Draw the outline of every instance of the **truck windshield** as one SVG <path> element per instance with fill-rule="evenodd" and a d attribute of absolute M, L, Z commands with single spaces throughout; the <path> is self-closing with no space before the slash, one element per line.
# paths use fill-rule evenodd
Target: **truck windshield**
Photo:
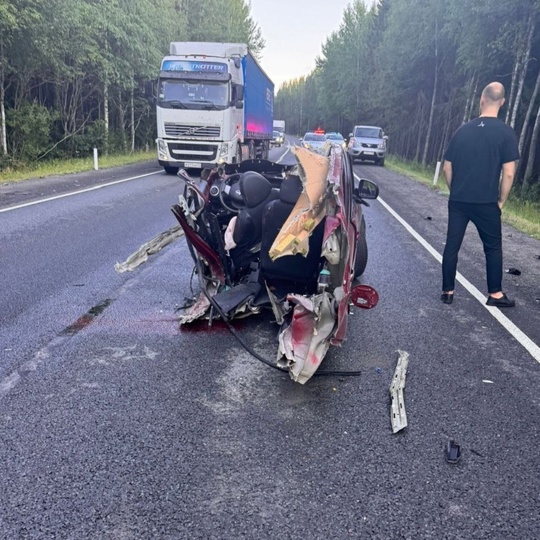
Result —
<path fill-rule="evenodd" d="M 361 138 L 371 138 L 382 139 L 382 131 L 380 128 L 368 127 L 357 127 L 354 133 L 354 137 Z"/>
<path fill-rule="evenodd" d="M 229 105 L 228 84 L 219 82 L 207 81 L 203 82 L 199 81 L 165 80 L 161 80 L 159 88 L 159 104 L 164 107 L 177 108 L 202 109 L 221 109 L 225 108 Z"/>

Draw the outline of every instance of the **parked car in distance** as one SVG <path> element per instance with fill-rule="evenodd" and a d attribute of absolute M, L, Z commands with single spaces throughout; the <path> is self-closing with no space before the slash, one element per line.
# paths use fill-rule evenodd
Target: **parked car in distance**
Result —
<path fill-rule="evenodd" d="M 326 138 L 324 134 L 320 133 L 311 132 L 307 132 L 304 136 L 301 142 L 302 146 L 310 150 L 317 151 L 321 151 L 326 143 Z"/>
<path fill-rule="evenodd" d="M 382 128 L 376 126 L 356 125 L 349 136 L 348 151 L 352 161 L 359 160 L 368 160 L 373 161 L 379 165 L 384 166 L 387 147 L 387 141 L 388 137 L 384 134 Z"/>
<path fill-rule="evenodd" d="M 326 140 L 330 141 L 332 143 L 341 145 L 344 149 L 346 146 L 345 140 L 342 134 L 337 132 L 329 132 L 325 134 Z"/>
<path fill-rule="evenodd" d="M 275 146 L 280 147 L 284 142 L 284 134 L 280 132 L 275 130 L 274 129 L 273 134 L 271 141 L 271 146 Z"/>

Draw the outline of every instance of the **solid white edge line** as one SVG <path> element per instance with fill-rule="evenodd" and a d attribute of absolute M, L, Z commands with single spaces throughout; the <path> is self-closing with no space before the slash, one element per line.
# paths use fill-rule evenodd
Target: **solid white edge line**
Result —
<path fill-rule="evenodd" d="M 474 298 L 478 300 L 497 321 L 525 348 L 538 363 L 540 363 L 540 347 L 536 344 L 521 330 L 497 308 L 486 305 L 487 296 L 482 294 L 473 284 L 464 277 L 461 273 L 457 272 L 456 279 Z M 418 233 L 379 196 L 378 201 L 408 232 L 440 263 L 442 263 L 442 256 Z M 360 179 L 355 173 L 355 178 Z"/>
<path fill-rule="evenodd" d="M 6 212 L 51 201 L 71 196 L 80 194 L 91 191 L 137 179 L 157 174 L 163 171 L 156 171 L 154 172 L 145 174 L 132 177 L 95 186 L 81 190 L 67 193 L 43 199 L 5 208 L 4 209 L 0 209 L 0 213 Z"/>

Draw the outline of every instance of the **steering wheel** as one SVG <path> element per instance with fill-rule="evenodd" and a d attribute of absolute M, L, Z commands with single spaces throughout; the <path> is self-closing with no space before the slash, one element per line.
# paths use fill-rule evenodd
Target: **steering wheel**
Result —
<path fill-rule="evenodd" d="M 219 189 L 219 199 L 222 206 L 231 213 L 237 214 L 245 205 L 240 190 L 240 184 L 241 174 L 236 173 L 223 180 Z M 231 205 L 227 202 L 225 202 L 226 200 L 230 201 Z M 237 206 L 235 207 L 235 202 Z"/>

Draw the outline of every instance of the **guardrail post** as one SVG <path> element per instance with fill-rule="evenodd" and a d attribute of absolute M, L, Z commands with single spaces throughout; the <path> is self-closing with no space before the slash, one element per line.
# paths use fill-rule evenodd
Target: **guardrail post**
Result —
<path fill-rule="evenodd" d="M 98 150 L 99 149 L 95 148 L 93 150 L 93 156 L 94 170 L 98 171 Z"/>

